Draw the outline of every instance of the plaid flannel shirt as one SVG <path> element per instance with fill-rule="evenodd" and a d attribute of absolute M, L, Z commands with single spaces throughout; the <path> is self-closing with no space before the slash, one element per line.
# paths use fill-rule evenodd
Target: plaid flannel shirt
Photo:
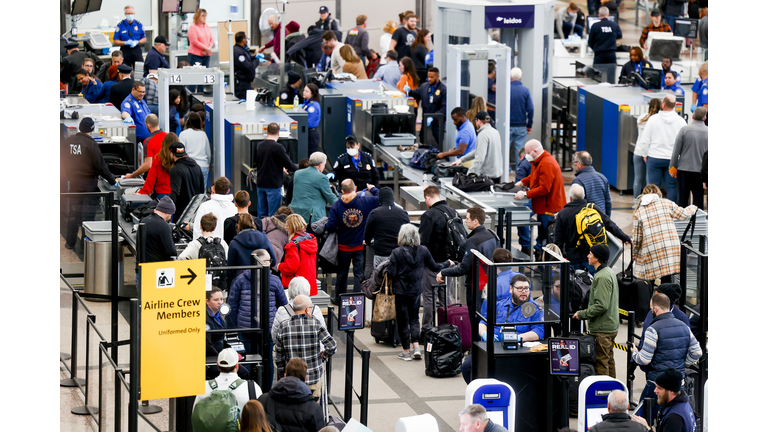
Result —
<path fill-rule="evenodd" d="M 143 78 L 142 81 L 144 83 L 146 91 L 144 99 L 148 105 L 158 105 L 158 84 L 148 78 Z"/>
<path fill-rule="evenodd" d="M 336 352 L 337 343 L 327 330 L 314 317 L 303 314 L 298 314 L 278 324 L 277 331 L 277 336 L 274 341 L 275 345 L 275 363 L 277 367 L 279 377 L 283 376 L 288 360 L 295 357 L 301 358 L 308 364 L 307 385 L 313 385 L 320 380 L 322 372 L 322 363 L 324 358 L 328 358 Z M 321 359 L 320 343 L 325 348 Z"/>
<path fill-rule="evenodd" d="M 682 207 L 667 199 L 656 198 L 647 205 L 640 204 L 637 211 L 633 215 L 633 236 L 634 276 L 639 279 L 651 280 L 680 272 L 680 240 L 673 219 L 684 220 L 694 215 L 698 209 L 694 206 Z"/>
<path fill-rule="evenodd" d="M 641 36 L 639 40 L 639 45 L 642 46 L 647 39 L 649 32 L 657 31 L 655 32 L 673 32 L 669 24 L 663 22 L 657 27 L 652 23 L 644 27 Z"/>

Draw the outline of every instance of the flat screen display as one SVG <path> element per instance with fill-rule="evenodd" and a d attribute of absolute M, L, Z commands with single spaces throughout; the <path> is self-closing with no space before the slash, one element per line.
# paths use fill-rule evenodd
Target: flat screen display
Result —
<path fill-rule="evenodd" d="M 662 69 L 654 69 L 644 68 L 641 75 L 648 83 L 647 90 L 656 89 L 661 89 L 661 85 L 664 73 Z"/>
<path fill-rule="evenodd" d="M 339 317 L 339 330 L 361 330 L 364 328 L 365 306 L 365 296 L 362 294 L 341 294 L 340 299 L 341 303 Z"/>
<path fill-rule="evenodd" d="M 607 407 L 602 408 L 587 408 L 587 419 L 586 417 L 587 429 L 589 429 L 602 421 L 602 414 L 609 414 Z"/>
<path fill-rule="evenodd" d="M 72 4 L 72 8 L 71 15 L 75 15 L 84 14 L 88 12 L 88 0 L 74 0 Z"/>
<path fill-rule="evenodd" d="M 181 3 L 180 12 L 183 13 L 194 13 L 199 7 L 199 0 L 182 0 Z"/>
<path fill-rule="evenodd" d="M 162 7 L 162 12 L 165 13 L 175 13 L 179 12 L 179 6 L 180 8 L 179 0 L 163 0 Z"/>
<path fill-rule="evenodd" d="M 676 36 L 688 38 L 697 38 L 698 23 L 699 19 L 677 18 L 675 20 L 675 28 L 673 33 L 675 37 Z"/>
<path fill-rule="evenodd" d="M 96 12 L 100 10 L 102 5 L 102 0 L 89 0 L 88 3 L 87 12 Z"/>
<path fill-rule="evenodd" d="M 591 28 L 591 26 L 596 22 L 598 22 L 602 19 L 598 16 L 588 16 L 587 19 L 587 32 L 588 34 Z M 615 22 L 615 17 L 612 15 L 610 15 L 607 17 L 610 21 Z"/>
<path fill-rule="evenodd" d="M 488 418 L 492 420 L 495 424 L 500 425 L 504 425 L 504 415 L 503 411 L 487 411 L 486 413 Z"/>

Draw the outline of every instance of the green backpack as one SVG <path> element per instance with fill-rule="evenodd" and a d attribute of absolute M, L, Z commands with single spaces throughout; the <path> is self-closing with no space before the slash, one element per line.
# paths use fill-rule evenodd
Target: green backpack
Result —
<path fill-rule="evenodd" d="M 215 380 L 209 380 L 208 383 L 212 390 L 210 395 L 200 400 L 195 406 L 191 418 L 192 426 L 194 432 L 238 432 L 240 429 L 240 410 L 235 395 L 231 392 L 246 381 L 238 379 L 223 390 L 217 390 L 218 385 Z"/>

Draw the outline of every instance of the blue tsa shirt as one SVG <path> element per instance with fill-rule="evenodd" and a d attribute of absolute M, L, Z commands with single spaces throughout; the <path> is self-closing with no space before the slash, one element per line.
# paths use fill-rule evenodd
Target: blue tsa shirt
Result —
<path fill-rule="evenodd" d="M 697 102 L 697 106 L 702 106 L 708 103 L 708 77 L 703 81 L 698 78 L 692 87 L 693 92 L 697 93 L 698 97 Z"/>
<path fill-rule="evenodd" d="M 496 324 L 504 323 L 537 322 L 543 321 L 543 311 L 536 303 L 529 299 L 528 303 L 532 303 L 535 308 L 534 314 L 527 318 L 523 316 L 521 306 L 515 305 L 512 301 L 512 296 L 497 301 L 496 308 Z M 544 335 L 544 328 L 543 324 L 537 324 L 535 325 L 517 325 L 517 333 L 522 334 L 533 330 L 541 340 Z M 501 341 L 501 327 L 494 327 L 494 340 Z M 487 311 L 481 311 L 482 316 L 487 319 Z"/>
<path fill-rule="evenodd" d="M 135 20 L 129 24 L 124 18 L 117 26 L 114 32 L 113 40 L 127 41 L 132 40 L 138 41 L 146 36 L 142 25 L 138 20 L 134 19 Z"/>
<path fill-rule="evenodd" d="M 669 90 L 673 91 L 677 94 L 682 95 L 684 95 L 684 91 L 682 87 L 681 86 L 680 82 L 676 82 L 673 86 L 667 88 L 667 90 Z"/>
<path fill-rule="evenodd" d="M 319 125 L 321 117 L 321 109 L 320 104 L 316 101 L 308 100 L 304 102 L 303 108 L 308 114 L 308 128 L 317 128 Z"/>
<path fill-rule="evenodd" d="M 146 129 L 145 120 L 146 117 L 150 112 L 145 100 L 137 101 L 131 93 L 123 102 L 121 105 L 121 113 L 128 113 L 133 120 L 136 127 L 137 140 L 143 141 L 149 134 L 147 127 Z"/>
<path fill-rule="evenodd" d="M 459 143 L 466 143 L 467 147 L 465 151 L 462 155 L 463 156 L 475 150 L 476 144 L 476 132 L 474 127 L 471 122 L 467 120 L 461 126 L 458 130 L 456 138 L 456 144 L 455 148 L 459 148 Z"/>

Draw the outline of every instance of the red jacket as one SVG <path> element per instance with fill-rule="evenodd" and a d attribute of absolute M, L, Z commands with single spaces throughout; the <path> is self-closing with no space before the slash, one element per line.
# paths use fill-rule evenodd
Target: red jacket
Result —
<path fill-rule="evenodd" d="M 563 179 L 559 164 L 553 156 L 545 150 L 542 155 L 532 163 L 532 170 L 530 175 L 522 180 L 525 185 L 531 187 L 526 196 L 531 199 L 532 209 L 535 214 L 544 214 L 549 213 L 553 214 L 560 211 L 564 207 L 566 203 Z"/>
<path fill-rule="evenodd" d="M 281 274 L 282 283 L 283 287 L 288 288 L 290 282 L 294 277 L 301 276 L 305 278 L 310 284 L 310 296 L 317 295 L 317 290 L 316 279 L 317 274 L 316 267 L 318 247 L 317 239 L 313 235 L 309 234 L 301 237 L 296 233 L 284 247 L 285 255 L 284 253 L 283 262 L 278 265 L 278 269 Z M 295 241 L 299 243 L 298 248 Z"/>
<path fill-rule="evenodd" d="M 162 167 L 162 163 L 159 154 L 153 157 L 152 165 L 148 172 L 146 180 L 143 187 L 138 193 L 143 194 L 150 195 L 153 191 L 159 194 L 170 194 L 171 190 L 170 181 L 170 174 Z"/>

